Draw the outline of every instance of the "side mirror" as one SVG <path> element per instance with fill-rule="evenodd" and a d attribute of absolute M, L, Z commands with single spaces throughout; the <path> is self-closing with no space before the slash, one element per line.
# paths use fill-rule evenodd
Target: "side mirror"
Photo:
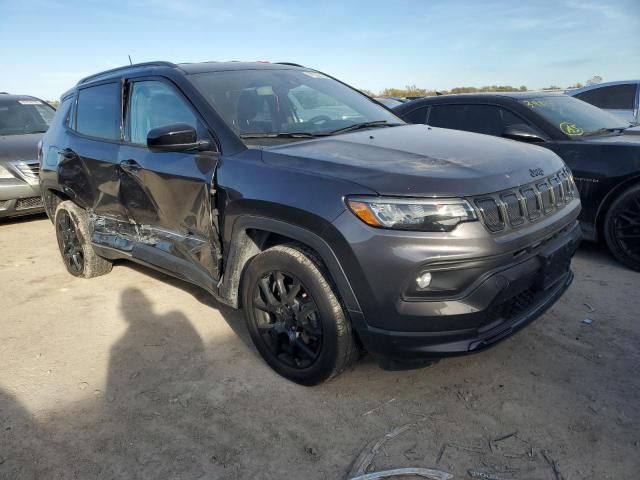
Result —
<path fill-rule="evenodd" d="M 197 141 L 197 133 L 194 127 L 187 124 L 178 123 L 155 128 L 149 131 L 147 137 L 147 145 L 150 150 L 160 152 L 175 152 L 196 151 L 205 150 L 210 148 L 210 141 Z"/>
<path fill-rule="evenodd" d="M 514 140 L 531 143 L 542 142 L 547 141 L 547 138 L 543 137 L 538 131 L 525 124 L 514 124 L 506 127 L 502 135 L 504 138 L 508 138 Z"/>

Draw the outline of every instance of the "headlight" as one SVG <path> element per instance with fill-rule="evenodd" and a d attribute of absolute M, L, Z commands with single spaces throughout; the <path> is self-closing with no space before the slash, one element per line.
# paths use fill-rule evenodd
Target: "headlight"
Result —
<path fill-rule="evenodd" d="M 347 199 L 347 204 L 352 212 L 361 220 L 367 224 L 374 227 L 394 229 L 436 232 L 447 232 L 453 230 L 459 223 L 477 220 L 476 212 L 465 199 L 421 199 L 374 197 L 361 197 L 355 196 Z"/>
<path fill-rule="evenodd" d="M 15 178 L 15 177 L 9 170 L 4 167 L 0 165 L 0 178 L 4 179 L 11 178 Z"/>

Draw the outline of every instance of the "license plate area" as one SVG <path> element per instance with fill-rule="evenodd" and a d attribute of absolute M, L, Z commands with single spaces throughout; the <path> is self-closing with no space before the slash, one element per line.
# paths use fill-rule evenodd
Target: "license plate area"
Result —
<path fill-rule="evenodd" d="M 564 246 L 551 252 L 546 252 L 539 255 L 541 263 L 541 268 L 535 285 L 537 290 L 545 290 L 551 287 L 570 269 L 570 265 L 574 250 L 569 244 Z"/>

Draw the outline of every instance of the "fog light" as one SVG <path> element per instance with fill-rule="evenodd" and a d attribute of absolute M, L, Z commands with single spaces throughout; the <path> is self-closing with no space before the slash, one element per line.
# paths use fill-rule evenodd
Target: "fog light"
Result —
<path fill-rule="evenodd" d="M 432 279 L 432 276 L 430 272 L 424 272 L 416 278 L 416 283 L 418 287 L 418 288 L 423 289 L 428 288 L 430 284 Z"/>

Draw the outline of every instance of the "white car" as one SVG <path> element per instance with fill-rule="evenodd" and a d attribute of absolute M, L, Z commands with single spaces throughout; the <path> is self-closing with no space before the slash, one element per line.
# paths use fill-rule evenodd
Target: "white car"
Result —
<path fill-rule="evenodd" d="M 566 94 L 572 96 L 605 110 L 630 123 L 635 124 L 640 124 L 639 108 L 640 96 L 640 80 L 631 80 L 629 81 L 621 81 L 602 83 L 565 91 Z"/>

